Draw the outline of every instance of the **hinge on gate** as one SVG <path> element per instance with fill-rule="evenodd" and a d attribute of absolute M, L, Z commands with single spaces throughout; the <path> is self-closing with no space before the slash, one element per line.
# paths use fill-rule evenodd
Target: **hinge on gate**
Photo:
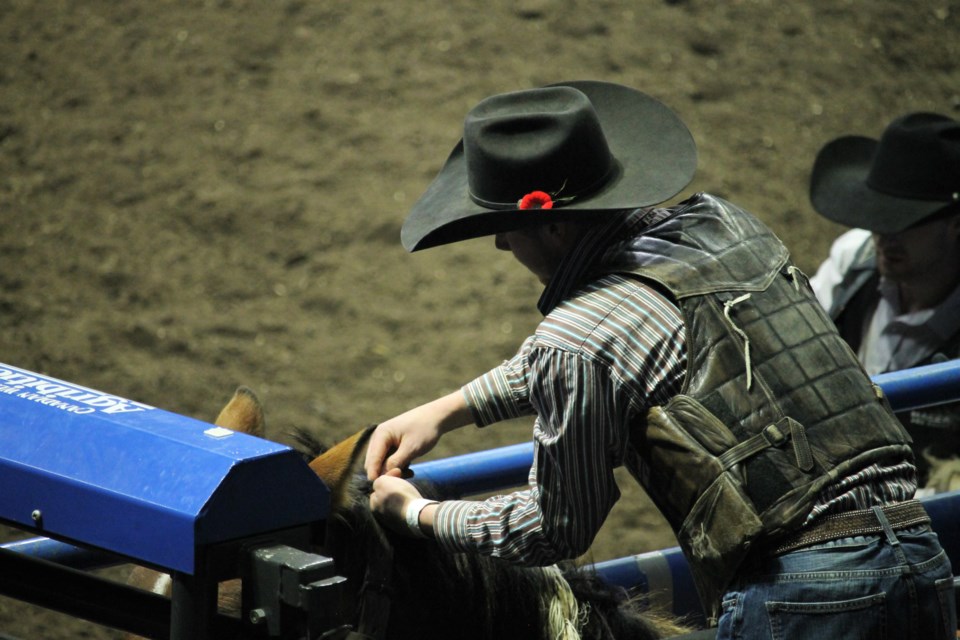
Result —
<path fill-rule="evenodd" d="M 344 638 L 351 629 L 346 623 L 345 578 L 337 575 L 332 558 L 306 552 L 282 544 L 253 550 L 250 554 L 250 564 L 248 573 L 244 580 L 244 613 L 249 624 L 265 628 L 267 638 L 302 638 L 306 632 L 306 637 L 334 640 Z"/>

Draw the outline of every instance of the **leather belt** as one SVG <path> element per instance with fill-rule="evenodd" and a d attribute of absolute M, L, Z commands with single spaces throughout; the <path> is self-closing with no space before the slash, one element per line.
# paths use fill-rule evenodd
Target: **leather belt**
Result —
<path fill-rule="evenodd" d="M 883 532 L 883 526 L 872 509 L 865 509 L 824 516 L 818 522 L 772 542 L 766 553 L 773 555 L 778 555 L 816 544 L 846 537 L 878 534 Z M 891 527 L 895 531 L 930 523 L 930 518 L 919 500 L 910 500 L 880 507 Z"/>

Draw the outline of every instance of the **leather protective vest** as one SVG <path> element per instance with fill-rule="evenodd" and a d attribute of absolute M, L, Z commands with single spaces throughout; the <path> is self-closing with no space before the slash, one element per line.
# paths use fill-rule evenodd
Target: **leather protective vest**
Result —
<path fill-rule="evenodd" d="M 799 528 L 824 487 L 875 462 L 895 463 L 912 458 L 908 436 L 892 413 L 879 388 L 873 384 L 812 293 L 805 276 L 790 263 L 788 251 L 776 236 L 753 216 L 718 198 L 699 193 L 618 250 L 625 260 L 619 269 L 660 286 L 674 297 L 685 319 L 688 368 L 682 392 L 664 405 L 653 407 L 632 435 L 638 457 L 630 466 L 641 470 L 639 480 L 670 523 L 687 558 L 708 618 L 715 622 L 720 599 L 752 547 Z"/>

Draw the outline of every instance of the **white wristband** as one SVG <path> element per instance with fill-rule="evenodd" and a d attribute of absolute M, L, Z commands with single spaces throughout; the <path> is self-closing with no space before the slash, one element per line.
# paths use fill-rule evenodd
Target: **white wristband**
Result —
<path fill-rule="evenodd" d="M 416 537 L 425 538 L 427 537 L 420 527 L 419 518 L 421 512 L 428 504 L 436 504 L 437 500 L 431 500 L 420 498 L 410 500 L 406 508 L 405 515 L 405 520 L 408 528 Z"/>

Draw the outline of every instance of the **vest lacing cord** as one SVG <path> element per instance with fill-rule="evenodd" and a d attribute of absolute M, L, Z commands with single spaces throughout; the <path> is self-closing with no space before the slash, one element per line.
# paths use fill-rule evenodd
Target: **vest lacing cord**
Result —
<path fill-rule="evenodd" d="M 749 339 L 746 333 L 734 323 L 730 316 L 730 312 L 734 306 L 750 298 L 752 294 L 747 293 L 735 298 L 724 302 L 724 315 L 734 332 L 741 337 L 744 343 L 744 355 L 746 371 L 746 388 L 749 390 L 752 384 L 752 377 Z"/>
<path fill-rule="evenodd" d="M 798 276 L 802 276 L 807 277 L 803 273 L 798 267 L 794 265 L 788 266 L 786 271 L 787 275 L 792 282 L 796 291 L 800 292 L 800 280 Z"/>

